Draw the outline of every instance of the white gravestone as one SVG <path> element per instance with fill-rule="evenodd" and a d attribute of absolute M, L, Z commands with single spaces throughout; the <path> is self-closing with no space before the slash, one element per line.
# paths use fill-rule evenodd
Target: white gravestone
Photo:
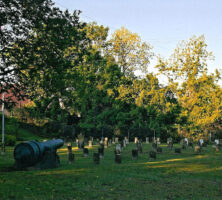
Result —
<path fill-rule="evenodd" d="M 123 140 L 123 146 L 125 149 L 126 145 L 126 140 Z"/>
<path fill-rule="evenodd" d="M 219 139 L 215 139 L 215 145 L 219 145 Z"/>
<path fill-rule="evenodd" d="M 199 142 L 201 146 L 203 145 L 204 141 L 203 139 L 200 139 Z"/>
<path fill-rule="evenodd" d="M 128 138 L 126 137 L 125 136 L 124 140 L 126 144 L 129 144 Z"/>
<path fill-rule="evenodd" d="M 92 142 L 93 144 L 92 140 L 89 140 L 89 147 L 92 147 Z"/>
<path fill-rule="evenodd" d="M 116 151 L 121 153 L 122 149 L 121 150 L 121 146 L 122 145 L 118 144 L 116 146 Z"/>
<path fill-rule="evenodd" d="M 138 141 L 138 137 L 135 137 L 134 141 L 135 145 Z"/>
<path fill-rule="evenodd" d="M 173 139 L 171 138 L 167 138 L 167 144 L 172 143 Z"/>
<path fill-rule="evenodd" d="M 157 138 L 157 144 L 162 144 L 160 142 L 160 138 Z"/>
<path fill-rule="evenodd" d="M 184 141 L 184 143 L 185 141 L 188 146 L 188 138 L 185 138 Z"/>

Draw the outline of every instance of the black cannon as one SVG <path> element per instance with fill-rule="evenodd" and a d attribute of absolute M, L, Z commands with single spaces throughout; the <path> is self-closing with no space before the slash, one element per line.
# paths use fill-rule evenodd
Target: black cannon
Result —
<path fill-rule="evenodd" d="M 32 168 L 37 169 L 41 169 L 54 168 L 59 166 L 60 162 L 59 157 L 56 152 L 58 148 L 62 147 L 64 143 L 63 140 L 59 139 L 56 139 L 52 140 L 43 142 L 33 141 L 24 142 L 17 145 L 14 150 L 15 168 L 20 169 Z"/>

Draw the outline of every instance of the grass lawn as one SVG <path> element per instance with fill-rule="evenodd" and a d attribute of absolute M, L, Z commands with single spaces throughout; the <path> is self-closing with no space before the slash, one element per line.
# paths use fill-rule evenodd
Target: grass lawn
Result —
<path fill-rule="evenodd" d="M 75 155 L 75 160 L 72 165 L 68 164 L 66 147 L 60 149 L 59 153 L 61 161 L 61 166 L 55 169 L 28 171 L 9 171 L 14 162 L 13 155 L 13 148 L 6 148 L 7 154 L 4 156 L 0 156 L 0 200 L 10 199 L 45 200 L 45 199 L 58 200 L 74 199 L 79 200 L 98 200 L 102 199 L 109 200 L 115 200 L 136 199 L 140 200 L 147 199 L 201 199 L 199 200 L 207 199 L 211 200 L 215 199 L 222 200 L 222 152 L 216 153 L 211 146 L 204 148 L 203 152 L 199 155 L 194 154 L 191 148 L 182 151 L 182 154 L 178 155 L 174 154 L 174 151 L 168 151 L 165 144 L 160 145 L 163 149 L 163 153 L 158 155 L 155 161 L 149 159 L 148 152 L 151 148 L 151 144 L 143 144 L 143 152 L 136 161 L 131 159 L 131 150 L 136 146 L 131 142 L 124 150 L 122 154 L 122 164 L 114 164 L 114 145 L 105 150 L 105 154 L 104 159 L 100 160 L 100 164 L 96 166 L 93 162 L 92 154 L 97 151 L 98 146 L 94 146 L 90 150 L 90 154 L 88 158 L 83 157 L 82 152 L 73 147 Z"/>

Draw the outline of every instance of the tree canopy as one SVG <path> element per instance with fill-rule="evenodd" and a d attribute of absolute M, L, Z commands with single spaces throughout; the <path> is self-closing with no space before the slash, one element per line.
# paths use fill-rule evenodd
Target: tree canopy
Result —
<path fill-rule="evenodd" d="M 143 137 L 147 136 L 152 137 L 154 133 L 164 139 L 170 136 L 179 137 L 189 137 L 195 139 L 206 137 L 217 129 L 221 131 L 222 98 L 222 90 L 217 82 L 220 78 L 219 72 L 208 74 L 208 60 L 212 58 L 212 53 L 208 51 L 204 36 L 190 38 L 188 41 L 182 41 L 168 60 L 160 58 L 156 66 L 160 73 L 168 78 L 168 85 L 160 84 L 157 74 L 152 73 L 149 69 L 150 62 L 154 56 L 151 46 L 147 43 L 142 41 L 139 35 L 123 27 L 117 31 L 108 40 L 109 28 L 92 23 L 87 23 L 80 21 L 80 10 L 73 13 L 56 8 L 50 0 L 33 1 L 3 0 L 0 4 L 1 9 L 0 34 L 0 59 L 1 65 L 0 78 L 1 84 L 0 93 L 6 92 L 10 89 L 15 96 L 20 97 L 25 96 L 32 100 L 32 106 L 25 106 L 25 113 L 32 113 L 27 116 L 38 119 L 44 117 L 44 127 L 51 123 L 59 124 L 58 127 L 74 126 L 76 133 L 81 132 L 87 136 L 112 136 L 117 135 L 122 137 L 126 135 Z M 138 71 L 142 72 L 144 76 L 138 76 Z M 6 99 L 6 103 L 10 104 L 10 99 Z"/>

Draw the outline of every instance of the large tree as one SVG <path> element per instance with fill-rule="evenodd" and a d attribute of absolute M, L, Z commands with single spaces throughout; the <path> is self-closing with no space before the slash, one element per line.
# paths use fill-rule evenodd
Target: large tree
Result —
<path fill-rule="evenodd" d="M 169 80 L 169 84 L 174 88 L 174 93 L 175 93 L 182 108 L 181 119 L 184 123 L 179 132 L 185 136 L 190 137 L 197 139 L 200 137 L 206 137 L 208 134 L 211 126 L 220 118 L 221 114 L 221 104 L 220 89 L 217 83 L 219 76 L 218 70 L 215 73 L 209 74 L 207 68 L 208 60 L 212 57 L 212 53 L 207 50 L 207 45 L 205 42 L 204 36 L 199 37 L 193 37 L 187 41 L 181 42 L 175 50 L 173 54 L 170 59 L 166 61 L 160 60 L 158 67 L 161 73 L 166 74 Z"/>
<path fill-rule="evenodd" d="M 11 55 L 15 50 L 18 44 L 25 42 L 30 36 L 33 30 L 40 28 L 45 22 L 52 10 L 52 4 L 51 0 L 1 0 L 0 3 L 0 83 L 1 81 L 0 94 L 6 91 L 6 92 L 10 91 L 14 95 L 12 96 L 21 97 L 21 92 L 24 85 L 17 80 L 17 74 L 21 73 L 21 70 L 26 69 L 29 67 L 28 65 L 20 67 L 15 65 L 16 58 L 11 60 Z M 10 97 L 7 101 L 8 102 L 13 100 Z"/>

